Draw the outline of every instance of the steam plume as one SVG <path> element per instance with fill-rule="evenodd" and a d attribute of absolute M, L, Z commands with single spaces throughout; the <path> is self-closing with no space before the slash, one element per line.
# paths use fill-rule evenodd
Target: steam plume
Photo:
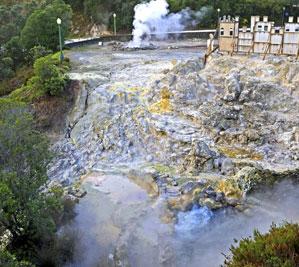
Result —
<path fill-rule="evenodd" d="M 186 29 L 186 27 L 191 25 L 194 26 L 200 21 L 205 14 L 209 8 L 204 7 L 199 11 L 196 12 L 191 10 L 189 7 L 177 13 L 169 13 L 169 5 L 166 0 L 152 0 L 147 3 L 143 3 L 136 5 L 134 9 L 135 13 L 133 25 L 133 40 L 127 45 L 130 47 L 139 47 L 148 45 L 152 34 L 155 34 L 156 38 L 161 40 L 166 38 L 169 32 L 177 32 Z"/>

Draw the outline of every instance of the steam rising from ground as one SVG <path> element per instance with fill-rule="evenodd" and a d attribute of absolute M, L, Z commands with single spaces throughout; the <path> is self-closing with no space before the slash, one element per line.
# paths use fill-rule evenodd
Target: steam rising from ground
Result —
<path fill-rule="evenodd" d="M 177 222 L 173 229 L 171 224 L 162 223 L 158 216 L 161 205 L 151 205 L 146 208 L 142 203 L 147 204 L 140 195 L 147 194 L 124 177 L 118 177 L 114 183 L 115 177 L 108 177 L 97 190 L 89 191 L 87 197 L 83 199 L 77 207 L 78 214 L 74 228 L 84 234 L 77 245 L 76 254 L 78 258 L 76 262 L 64 267 L 71 267 L 84 266 L 88 267 L 99 266 L 115 266 L 107 264 L 107 259 L 112 247 L 116 246 L 121 243 L 129 258 L 128 259 L 132 266 L 156 267 L 174 266 L 181 267 L 185 266 L 192 267 L 202 266 L 207 267 L 219 266 L 225 261 L 222 253 L 229 254 L 229 247 L 234 243 L 234 239 L 239 239 L 252 235 L 254 229 L 259 229 L 262 233 L 267 232 L 272 222 L 280 224 L 286 220 L 290 222 L 299 222 L 299 213 L 298 204 L 299 194 L 298 185 L 288 181 L 281 182 L 272 188 L 265 188 L 248 197 L 251 208 L 243 212 L 239 212 L 233 209 L 227 209 L 214 213 L 206 208 L 194 207 L 190 212 L 180 212 L 177 217 Z M 118 239 L 118 226 L 123 232 Z M 112 192 L 108 195 L 105 190 L 113 188 Z M 119 190 L 120 186 L 127 189 Z M 142 214 L 138 213 L 142 210 Z"/>
<path fill-rule="evenodd" d="M 219 266 L 224 260 L 222 253 L 229 254 L 229 247 L 233 244 L 235 238 L 239 240 L 245 237 L 252 236 L 253 230 L 258 229 L 263 233 L 267 231 L 272 223 L 280 224 L 286 221 L 299 223 L 299 212 L 298 205 L 299 191 L 298 186 L 299 185 L 287 180 L 277 184 L 272 188 L 263 188 L 257 192 L 249 196 L 247 201 L 251 204 L 251 208 L 244 212 L 238 212 L 228 209 L 219 212 L 212 215 L 204 208 L 199 208 L 197 211 L 193 210 L 184 214 L 179 214 L 176 230 L 178 234 L 174 243 L 174 248 L 177 266 L 183 266 L 194 267 L 201 266 L 210 267 Z M 187 260 L 185 255 L 190 255 Z"/>
<path fill-rule="evenodd" d="M 133 24 L 133 39 L 128 45 L 128 47 L 139 47 L 148 45 L 151 38 L 151 35 L 155 34 L 155 37 L 160 40 L 167 38 L 169 32 L 176 32 L 180 31 L 185 30 L 187 26 L 194 26 L 199 23 L 208 10 L 208 8 L 204 7 L 199 11 L 194 11 L 189 8 L 187 8 L 177 13 L 169 13 L 169 5 L 166 0 L 153 0 L 147 3 L 143 3 L 136 5 L 134 9 L 135 13 Z"/>

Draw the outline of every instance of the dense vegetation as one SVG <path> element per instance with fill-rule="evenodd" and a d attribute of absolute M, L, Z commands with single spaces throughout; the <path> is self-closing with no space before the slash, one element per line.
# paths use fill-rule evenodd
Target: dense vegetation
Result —
<path fill-rule="evenodd" d="M 63 191 L 60 187 L 55 187 L 49 190 L 43 190 L 48 180 L 47 173 L 47 166 L 51 159 L 51 155 L 48 148 L 48 142 L 46 138 L 35 129 L 33 119 L 31 115 L 24 104 L 8 99 L 0 99 L 0 230 L 1 236 L 6 233 L 8 239 L 7 244 L 1 241 L 0 254 L 0 266 L 15 266 L 11 263 L 20 260 L 33 263 L 39 265 L 56 266 L 64 262 L 66 255 L 71 254 L 72 245 L 68 244 L 66 248 L 62 243 L 66 241 L 56 235 L 57 228 L 62 222 L 65 208 L 67 203 L 63 197 Z M 60 250 L 64 251 L 62 256 Z M 68 248 L 67 253 L 64 252 Z"/>
<path fill-rule="evenodd" d="M 224 266 L 231 267 L 295 267 L 299 266 L 299 224 L 287 224 L 280 227 L 273 225 L 268 233 L 262 234 L 256 230 L 252 239 L 248 238 L 241 240 L 239 246 L 237 247 L 232 246 L 231 250 L 232 254 L 232 258 L 228 258 Z"/>
<path fill-rule="evenodd" d="M 58 50 L 58 28 L 55 20 L 59 17 L 63 20 L 62 33 L 64 37 L 69 31 L 72 11 L 70 7 L 61 0 L 51 1 L 6 1 L 4 6 L 1 1 L 0 11 L 0 96 L 10 94 L 7 98 L 0 98 L 0 266 L 10 267 L 39 266 L 61 266 L 71 258 L 74 244 L 73 235 L 69 234 L 65 235 L 57 234 L 57 230 L 68 215 L 72 214 L 73 203 L 63 197 L 63 190 L 59 186 L 45 190 L 48 181 L 47 166 L 51 159 L 51 155 L 46 137 L 37 131 L 34 120 L 29 110 L 24 102 L 30 102 L 43 95 L 54 96 L 60 95 L 68 83 L 68 78 L 65 73 L 68 69 L 68 61 L 60 62 L 59 53 L 51 54 Z"/>
<path fill-rule="evenodd" d="M 56 22 L 57 18 L 61 18 L 63 22 L 61 26 L 62 28 L 62 35 L 65 35 L 70 27 L 72 11 L 70 6 L 67 5 L 62 1 L 55 0 L 52 4 L 48 5 L 43 8 L 35 10 L 28 18 L 24 27 L 21 32 L 21 39 L 23 44 L 26 49 L 29 49 L 37 45 L 41 45 L 54 51 L 58 49 L 57 34 L 57 26 Z"/>
<path fill-rule="evenodd" d="M 33 1 L 27 2 L 8 5 L 0 5 L 0 92 L 0 96 L 4 95 L 21 86 L 22 84 L 11 80 L 15 77 L 19 77 L 23 84 L 32 74 L 32 67 L 35 60 L 52 52 L 58 50 L 58 28 L 55 20 L 60 17 L 63 22 L 61 27 L 62 31 L 62 36 L 66 36 L 70 27 L 72 11 L 70 6 L 66 4 L 61 0 L 54 0 L 52 1 Z"/>
<path fill-rule="evenodd" d="M 42 57 L 37 58 L 33 66 L 33 75 L 23 86 L 11 93 L 11 98 L 21 101 L 26 102 L 30 102 L 44 95 L 55 96 L 59 96 L 63 92 L 66 87 L 68 83 L 68 77 L 65 72 L 69 69 L 67 58 L 62 64 L 60 61 L 60 55 L 61 54 L 57 53 L 53 55 L 52 54 Z"/>

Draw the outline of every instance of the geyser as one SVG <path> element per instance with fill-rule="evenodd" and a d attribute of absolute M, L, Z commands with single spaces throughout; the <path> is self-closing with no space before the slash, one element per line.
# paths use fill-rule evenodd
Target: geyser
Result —
<path fill-rule="evenodd" d="M 208 10 L 207 6 L 202 8 L 198 11 L 194 11 L 189 8 L 184 9 L 177 13 L 170 13 L 169 9 L 169 5 L 166 0 L 153 0 L 147 3 L 143 3 L 136 5 L 134 9 L 135 13 L 133 24 L 133 40 L 129 42 L 128 47 L 134 48 L 135 47 L 140 47 L 149 45 L 149 42 L 153 34 L 159 40 L 167 39 L 168 33 L 173 32 L 178 32 L 183 31 L 186 27 L 190 26 L 194 26 L 198 24 Z"/>

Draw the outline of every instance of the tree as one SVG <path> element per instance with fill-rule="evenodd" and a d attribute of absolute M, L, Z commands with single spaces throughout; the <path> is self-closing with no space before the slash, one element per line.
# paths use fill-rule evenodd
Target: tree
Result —
<path fill-rule="evenodd" d="M 71 23 L 72 10 L 70 6 L 66 4 L 61 0 L 54 0 L 51 4 L 47 5 L 44 9 L 38 9 L 31 14 L 27 20 L 24 28 L 21 33 L 21 38 L 25 48 L 29 49 L 35 46 L 40 45 L 45 47 L 54 51 L 58 50 L 59 43 L 58 36 L 58 27 L 56 21 L 58 17 L 62 19 L 62 36 L 67 36 Z"/>
<path fill-rule="evenodd" d="M 11 243 L 8 248 L 21 259 L 34 259 L 39 247 L 43 244 L 52 240 L 56 230 L 55 214 L 62 213 L 63 205 L 62 206 L 61 192 L 55 192 L 51 194 L 42 193 L 42 188 L 48 180 L 47 173 L 47 166 L 51 158 L 48 148 L 48 142 L 46 138 L 35 130 L 33 126 L 33 120 L 23 104 L 7 99 L 1 99 L 0 102 L 0 226 L 8 230 L 12 235 Z"/>
<path fill-rule="evenodd" d="M 13 67 L 13 61 L 12 59 L 8 57 L 4 57 L 4 56 L 0 54 L 0 81 L 4 80 L 5 79 L 11 78 L 14 74 Z"/>
<path fill-rule="evenodd" d="M 21 42 L 19 37 L 17 36 L 16 36 L 12 38 L 7 42 L 4 47 L 5 53 L 7 56 L 8 57 L 12 58 L 13 62 L 13 67 L 15 71 L 17 68 L 18 67 L 24 63 L 25 56 L 24 49 Z"/>
<path fill-rule="evenodd" d="M 0 45 L 2 45 L 9 41 L 12 37 L 20 34 L 21 30 L 24 26 L 26 20 L 29 14 L 37 7 L 37 3 L 35 1 L 25 2 L 19 3 L 16 1 L 11 1 L 10 3 L 6 3 L 2 0 L 0 6 Z"/>

